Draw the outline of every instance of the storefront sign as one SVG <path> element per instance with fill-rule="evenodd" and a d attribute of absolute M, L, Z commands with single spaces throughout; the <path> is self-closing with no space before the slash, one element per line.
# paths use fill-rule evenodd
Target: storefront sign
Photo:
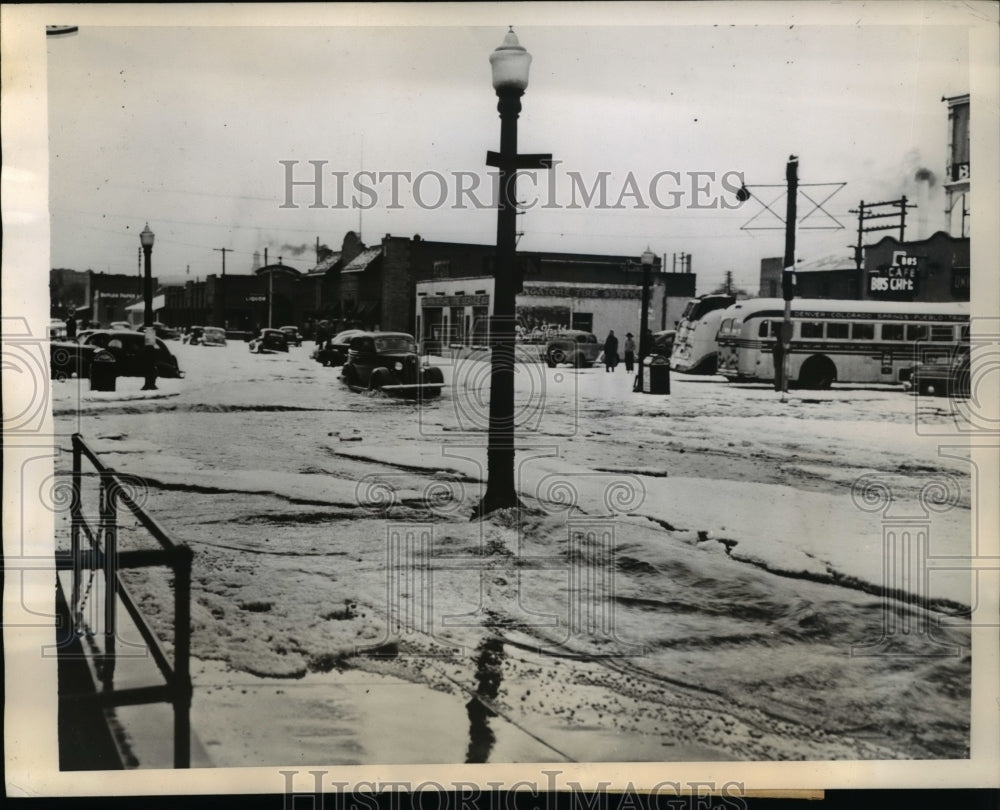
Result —
<path fill-rule="evenodd" d="M 918 293 L 918 256 L 909 255 L 904 251 L 894 251 L 891 264 L 887 267 L 869 273 L 869 294 L 874 298 L 912 297 Z"/>
<path fill-rule="evenodd" d="M 454 307 L 477 306 L 489 306 L 489 295 L 455 295 L 453 296 L 425 296 L 421 298 L 421 307 Z"/>
<path fill-rule="evenodd" d="M 530 296 L 541 296 L 563 298 L 641 299 L 641 290 L 636 287 L 604 287 L 590 288 L 567 286 L 526 286 L 520 294 Z"/>

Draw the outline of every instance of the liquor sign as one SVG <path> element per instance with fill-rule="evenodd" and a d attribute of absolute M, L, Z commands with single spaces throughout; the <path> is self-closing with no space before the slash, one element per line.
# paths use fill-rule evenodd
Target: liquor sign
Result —
<path fill-rule="evenodd" d="M 869 294 L 874 298 L 913 297 L 918 291 L 918 269 L 920 257 L 908 254 L 904 251 L 893 251 L 891 265 L 869 273 Z"/>

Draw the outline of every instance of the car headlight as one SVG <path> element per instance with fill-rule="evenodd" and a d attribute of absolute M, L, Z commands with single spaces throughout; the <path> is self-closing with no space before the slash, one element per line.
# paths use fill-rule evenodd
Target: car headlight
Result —
<path fill-rule="evenodd" d="M 399 371 L 403 370 L 403 363 L 400 361 L 396 361 L 394 364 L 394 370 Z"/>

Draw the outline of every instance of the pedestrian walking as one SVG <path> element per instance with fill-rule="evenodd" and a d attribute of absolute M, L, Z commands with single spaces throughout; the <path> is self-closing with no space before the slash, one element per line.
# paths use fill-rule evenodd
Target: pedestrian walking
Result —
<path fill-rule="evenodd" d="M 606 373 L 614 371 L 619 361 L 618 348 L 619 345 L 618 340 L 612 329 L 606 339 L 604 345 L 604 361 L 606 369 Z"/>
<path fill-rule="evenodd" d="M 627 333 L 624 345 L 624 359 L 626 372 L 631 373 L 634 368 L 635 353 L 636 347 L 633 334 L 631 333 Z"/>

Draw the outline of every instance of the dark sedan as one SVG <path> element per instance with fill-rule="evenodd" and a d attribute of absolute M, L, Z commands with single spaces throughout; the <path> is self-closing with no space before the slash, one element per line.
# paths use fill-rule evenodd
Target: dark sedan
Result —
<path fill-rule="evenodd" d="M 593 333 L 577 330 L 563 330 L 558 335 L 551 337 L 546 346 L 544 358 L 548 367 L 553 368 L 560 363 L 569 363 L 577 367 L 590 367 L 595 363 L 603 348 Z"/>
<path fill-rule="evenodd" d="M 139 332 L 120 330 L 97 330 L 85 338 L 84 345 L 105 349 L 116 358 L 116 375 L 122 377 L 145 377 L 146 370 L 145 335 Z M 161 339 L 155 339 L 155 351 L 156 375 L 162 378 L 179 378 L 184 376 L 180 370 L 176 359 Z"/>
<path fill-rule="evenodd" d="M 909 379 L 903 382 L 904 390 L 913 391 L 921 395 L 935 395 L 955 397 L 969 397 L 971 393 L 970 362 L 970 353 L 966 350 L 951 356 L 937 358 L 917 365 L 912 369 Z"/>
<path fill-rule="evenodd" d="M 277 329 L 263 329 L 258 337 L 248 343 L 250 352 L 259 354 L 263 353 L 288 352 L 288 342 L 287 335 L 283 332 Z"/>
<path fill-rule="evenodd" d="M 312 354 L 313 359 L 325 366 L 340 366 L 345 363 L 351 338 L 358 335 L 364 334 L 364 330 L 353 329 L 340 332 L 333 338 L 316 347 Z"/>
<path fill-rule="evenodd" d="M 347 359 L 342 371 L 342 379 L 353 390 L 365 390 L 382 391 L 392 395 L 413 398 L 425 396 L 432 397 L 440 394 L 444 383 L 442 369 L 431 366 L 422 367 L 414 338 L 406 333 L 376 332 L 355 334 L 350 340 Z"/>
<path fill-rule="evenodd" d="M 63 341 L 50 342 L 50 365 L 51 379 L 57 381 L 69 379 L 75 377 L 81 379 L 89 376 L 91 364 L 96 354 L 104 351 L 95 346 L 89 345 L 82 345 L 75 341 Z M 108 354 L 104 353 L 104 359 L 108 359 Z"/>

